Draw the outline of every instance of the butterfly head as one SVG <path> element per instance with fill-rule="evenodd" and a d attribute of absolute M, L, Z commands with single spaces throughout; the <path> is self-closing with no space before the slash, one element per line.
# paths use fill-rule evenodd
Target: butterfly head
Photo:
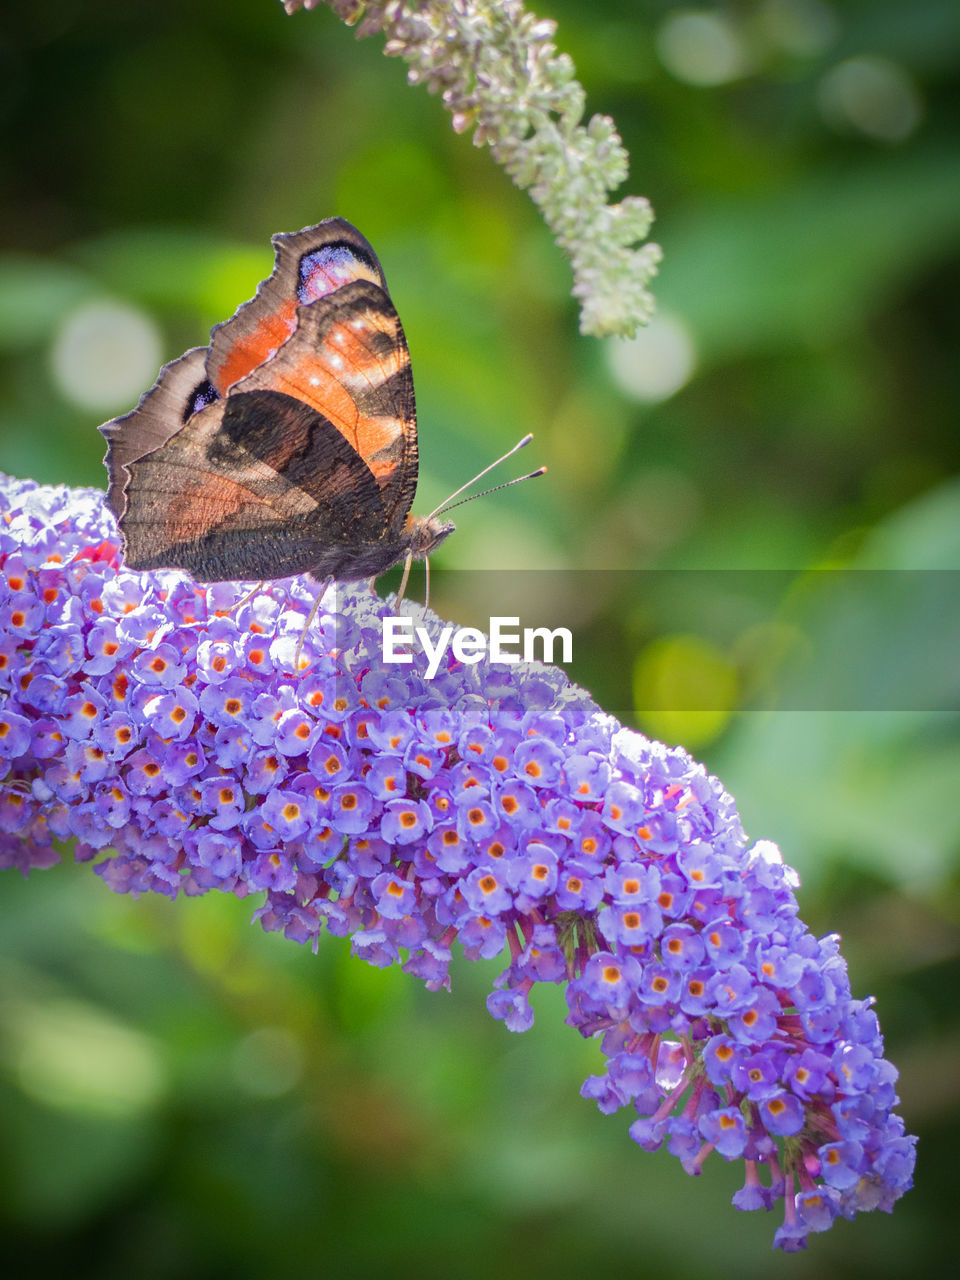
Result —
<path fill-rule="evenodd" d="M 441 519 L 434 515 L 419 518 L 412 515 L 408 518 L 404 534 L 405 549 L 416 559 L 421 559 L 431 554 L 455 529 L 455 524 L 451 521 Z"/>

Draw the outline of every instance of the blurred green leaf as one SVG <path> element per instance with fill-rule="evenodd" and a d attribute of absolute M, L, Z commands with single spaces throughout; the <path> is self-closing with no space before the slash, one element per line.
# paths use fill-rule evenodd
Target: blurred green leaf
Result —
<path fill-rule="evenodd" d="M 876 528 L 850 567 L 889 565 L 890 573 L 870 572 L 868 595 L 843 594 L 845 576 L 810 574 L 788 613 L 810 638 L 809 652 L 830 663 L 845 681 L 835 696 L 852 695 L 854 705 L 869 707 L 874 689 L 878 710 L 833 710 L 810 706 L 808 693 L 788 683 L 782 692 L 787 704 L 811 709 L 744 714 L 714 763 L 739 801 L 746 829 L 778 840 L 809 883 L 825 873 L 839 857 L 912 892 L 929 893 L 952 877 L 960 841 L 960 812 L 945 800 L 960 772 L 960 740 L 957 704 L 946 692 L 955 682 L 958 625 L 955 574 L 905 575 L 906 567 L 941 567 L 951 561 L 960 508 L 960 490 L 952 484 L 910 506 Z M 883 665 L 891 661 L 906 674 L 902 689 L 942 688 L 943 708 L 905 701 L 901 709 L 883 709 L 886 687 L 900 676 Z M 913 583 L 921 588 L 910 613 L 902 592 Z M 831 675 L 820 689 L 829 692 Z"/>
<path fill-rule="evenodd" d="M 797 343 L 818 350 L 857 331 L 877 308 L 889 302 L 905 284 L 960 247 L 960 166 L 954 153 L 931 148 L 903 158 L 897 163 L 858 164 L 833 173 L 807 174 L 770 192 L 744 198 L 706 199 L 661 232 L 666 255 L 658 288 L 660 300 L 690 320 L 705 361 L 731 360 L 748 352 L 765 352 Z"/>

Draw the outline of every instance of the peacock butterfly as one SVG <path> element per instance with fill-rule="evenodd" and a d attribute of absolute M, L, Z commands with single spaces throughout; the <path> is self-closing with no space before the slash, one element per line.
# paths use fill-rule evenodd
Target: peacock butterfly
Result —
<path fill-rule="evenodd" d="M 127 565 L 134 569 L 180 568 L 204 582 L 240 579 L 270 580 L 309 571 L 317 579 L 355 580 L 377 576 L 401 560 L 425 557 L 455 529 L 452 522 L 410 514 L 419 470 L 413 381 L 407 344 L 377 257 L 367 240 L 347 221 L 332 217 L 299 232 L 273 236 L 276 258 L 273 272 L 232 318 L 214 327 L 208 347 L 193 349 L 167 365 L 133 411 L 99 427 L 107 442 L 108 502 L 119 522 Z"/>

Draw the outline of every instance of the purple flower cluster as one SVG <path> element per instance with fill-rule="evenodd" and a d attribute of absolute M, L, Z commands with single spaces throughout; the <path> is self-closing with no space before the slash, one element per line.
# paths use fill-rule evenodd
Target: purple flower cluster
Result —
<path fill-rule="evenodd" d="M 365 590 L 331 592 L 293 669 L 312 584 L 287 581 L 246 600 L 235 583 L 202 587 L 178 572 L 131 573 L 120 565 L 116 528 L 99 492 L 47 488 L 0 478 L 0 867 L 47 868 L 66 838 L 113 890 L 124 892 L 265 894 L 256 914 L 265 928 L 314 945 L 324 924 L 373 965 L 399 964 L 434 989 L 447 988 L 453 942 L 470 958 L 510 956 L 487 1007 L 513 1031 L 532 1025 L 529 992 L 536 982 L 565 983 L 570 1024 L 602 1044 L 606 1068 L 581 1090 L 605 1113 L 632 1107 L 631 1137 L 646 1150 L 666 1146 L 695 1175 L 712 1152 L 745 1162 L 745 1184 L 733 1199 L 741 1210 L 786 1205 L 775 1244 L 793 1251 L 839 1216 L 891 1205 L 911 1184 L 915 1144 L 894 1112 L 896 1071 L 886 1060 L 871 1000 L 853 1000 L 836 936 L 815 939 L 798 918 L 794 875 L 768 841 L 748 847 L 731 796 L 682 750 L 665 748 L 621 727 L 555 669 L 538 665 L 463 665 L 451 655 L 435 679 L 425 679 L 426 659 L 388 668 L 380 658 L 384 604 Z"/>

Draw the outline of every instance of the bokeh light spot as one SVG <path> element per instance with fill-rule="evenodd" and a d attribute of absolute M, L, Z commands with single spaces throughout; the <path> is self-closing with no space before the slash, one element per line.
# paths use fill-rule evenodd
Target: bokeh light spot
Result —
<path fill-rule="evenodd" d="M 665 69 L 677 79 L 692 85 L 706 87 L 727 83 L 741 77 L 748 68 L 747 53 L 739 34 L 731 21 L 721 14 L 706 10 L 679 10 L 669 14 L 661 24 L 656 36 L 657 53 Z"/>
<path fill-rule="evenodd" d="M 826 73 L 819 86 L 818 99 L 821 112 L 827 123 L 840 131 L 856 130 L 878 140 L 888 142 L 902 142 L 914 132 L 922 118 L 923 106 L 920 95 L 912 79 L 899 64 L 882 56 L 862 55 L 841 63 Z"/>
<path fill-rule="evenodd" d="M 608 366 L 615 383 L 625 394 L 638 401 L 655 403 L 665 400 L 682 388 L 690 379 L 696 366 L 696 353 L 693 338 L 685 322 L 678 316 L 660 312 L 632 339 L 612 339 L 606 345 Z"/>
<path fill-rule="evenodd" d="M 166 1090 L 166 1074 L 153 1041 L 134 1028 L 122 1025 L 91 1005 L 67 998 L 17 1007 L 12 1026 L 19 1083 L 25 1093 L 48 1106 L 65 1111 L 123 1117 L 153 1109 Z"/>
<path fill-rule="evenodd" d="M 714 740 L 726 727 L 738 701 L 738 678 L 734 666 L 715 645 L 698 636 L 679 634 L 662 637 L 646 646 L 637 657 L 634 667 L 634 705 L 642 727 L 653 736 L 667 742 L 699 747 Z"/>
<path fill-rule="evenodd" d="M 101 412 L 116 412 L 134 407 L 140 395 L 155 381 L 161 360 L 161 343 L 156 327 L 143 312 L 129 304 L 101 299 L 83 304 L 70 312 L 56 335 L 51 353 L 51 371 L 58 390 L 67 400 L 81 408 Z"/>
<path fill-rule="evenodd" d="M 767 42 L 789 54 L 801 57 L 810 57 L 820 53 L 836 40 L 839 30 L 839 23 L 833 10 L 820 0 L 765 0 L 758 13 L 758 26 Z"/>
<path fill-rule="evenodd" d="M 300 1079 L 302 1072 L 302 1054 L 300 1046 L 293 1034 L 284 1027 L 260 1027 L 248 1035 L 236 1046 L 232 1061 L 233 1073 L 239 1085 L 249 1094 L 260 1097 L 279 1097 L 293 1089 Z"/>

